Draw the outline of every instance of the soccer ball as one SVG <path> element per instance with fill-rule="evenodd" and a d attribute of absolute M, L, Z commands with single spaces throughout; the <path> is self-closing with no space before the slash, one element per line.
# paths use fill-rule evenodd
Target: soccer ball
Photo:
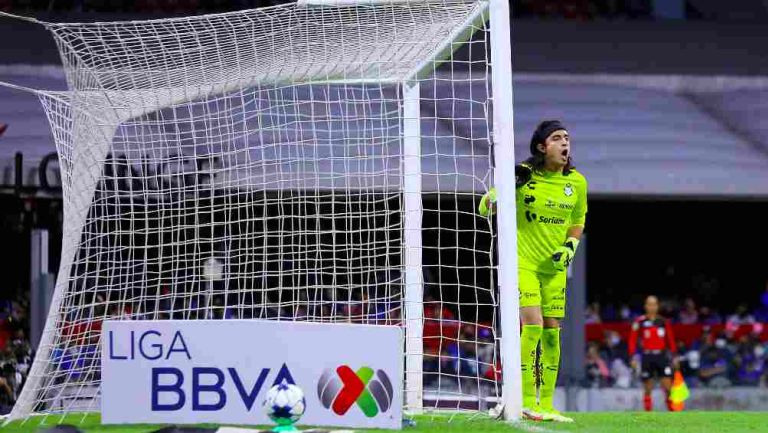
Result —
<path fill-rule="evenodd" d="M 270 388 L 267 393 L 263 404 L 264 410 L 271 420 L 281 426 L 295 424 L 305 412 L 306 405 L 303 391 L 298 386 L 284 382 Z"/>

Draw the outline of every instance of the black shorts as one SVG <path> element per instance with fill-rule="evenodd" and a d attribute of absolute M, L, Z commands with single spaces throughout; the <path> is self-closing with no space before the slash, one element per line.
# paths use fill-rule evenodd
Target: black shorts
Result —
<path fill-rule="evenodd" d="M 641 377 L 643 380 L 655 378 L 655 377 L 662 378 L 671 378 L 674 372 L 671 357 L 665 353 L 659 353 L 655 354 L 647 353 L 642 355 L 641 362 Z"/>

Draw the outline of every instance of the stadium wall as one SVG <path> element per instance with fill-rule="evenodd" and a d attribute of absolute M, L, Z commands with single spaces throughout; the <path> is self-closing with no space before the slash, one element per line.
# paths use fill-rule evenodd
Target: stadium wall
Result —
<path fill-rule="evenodd" d="M 692 388 L 690 397 L 685 403 L 685 410 L 730 411 L 768 411 L 768 389 L 749 387 L 729 387 L 727 388 Z M 638 388 L 627 389 L 607 388 L 579 388 L 576 392 L 576 403 L 575 410 L 581 412 L 612 411 L 643 411 L 643 397 L 642 390 Z M 665 398 L 661 389 L 656 389 L 653 395 L 654 411 L 666 411 Z M 566 388 L 557 388 L 555 398 L 555 407 L 565 407 Z"/>

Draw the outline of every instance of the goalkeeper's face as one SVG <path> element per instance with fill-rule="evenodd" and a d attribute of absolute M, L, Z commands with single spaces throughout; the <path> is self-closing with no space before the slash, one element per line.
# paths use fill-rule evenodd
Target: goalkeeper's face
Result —
<path fill-rule="evenodd" d="M 551 167 L 564 167 L 567 163 L 571 152 L 570 139 L 568 132 L 565 130 L 558 130 L 551 133 L 547 138 L 543 144 L 539 144 L 539 150 L 545 154 L 546 164 Z"/>

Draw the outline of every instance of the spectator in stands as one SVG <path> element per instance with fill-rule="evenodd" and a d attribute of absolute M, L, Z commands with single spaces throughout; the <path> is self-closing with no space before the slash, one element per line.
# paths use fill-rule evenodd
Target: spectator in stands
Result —
<path fill-rule="evenodd" d="M 12 339 L 7 345 L 7 349 L 10 357 L 15 361 L 17 366 L 21 368 L 18 370 L 26 376 L 27 370 L 30 365 L 33 351 L 29 340 L 26 336 L 26 331 L 23 329 L 17 329 Z"/>
<path fill-rule="evenodd" d="M 623 360 L 626 364 L 627 345 L 622 340 L 620 335 L 617 331 L 607 330 L 604 333 L 605 337 L 602 352 L 606 360 L 610 363 L 617 358 Z"/>
<path fill-rule="evenodd" d="M 722 318 L 718 312 L 714 310 L 707 306 L 701 306 L 699 314 L 699 323 L 706 325 L 716 325 L 722 323 Z"/>
<path fill-rule="evenodd" d="M 696 340 L 692 342 L 691 346 L 691 350 L 703 351 L 706 347 L 714 344 L 714 336 L 712 333 L 710 326 L 702 326 L 702 333 L 700 337 Z"/>
<path fill-rule="evenodd" d="M 0 415 L 4 415 L 9 414 L 11 410 L 15 401 L 14 392 L 10 383 L 7 377 L 3 374 L 4 375 L 0 375 Z"/>
<path fill-rule="evenodd" d="M 686 382 L 689 387 L 695 387 L 700 384 L 699 375 L 699 371 L 701 363 L 701 352 L 697 349 L 692 348 L 684 353 L 680 365 L 681 372 L 685 378 Z"/>
<path fill-rule="evenodd" d="M 455 320 L 455 316 L 451 310 L 446 305 L 439 301 L 438 302 L 433 295 L 429 294 L 425 296 L 424 303 L 424 316 L 427 321 L 433 321 L 438 322 Z"/>
<path fill-rule="evenodd" d="M 692 298 L 689 297 L 685 299 L 683 309 L 679 312 L 678 317 L 678 322 L 682 324 L 696 324 L 699 319 L 699 314 L 696 308 L 696 304 Z"/>
<path fill-rule="evenodd" d="M 8 413 L 13 405 L 16 397 L 26 379 L 32 359 L 32 347 L 27 337 L 28 329 L 28 323 L 26 311 L 27 305 L 25 299 L 21 298 L 5 303 L 6 307 L 2 313 L 3 319 L 0 327 L 10 334 L 4 348 L 0 353 L 0 415 Z"/>
<path fill-rule="evenodd" d="M 613 303 L 606 303 L 602 308 L 600 312 L 600 317 L 601 321 L 606 322 L 612 322 L 617 321 L 617 311 Z"/>
<path fill-rule="evenodd" d="M 12 302 L 10 314 L 7 320 L 9 329 L 10 329 L 14 332 L 20 329 L 29 329 L 28 317 L 27 316 L 28 304 L 24 299 L 19 299 Z"/>
<path fill-rule="evenodd" d="M 750 341 L 744 348 L 744 349 L 736 358 L 736 364 L 738 365 L 737 378 L 737 384 L 751 386 L 758 386 L 766 370 L 765 365 L 765 349 L 761 344 Z"/>
<path fill-rule="evenodd" d="M 586 307 L 585 316 L 585 324 L 596 323 L 601 323 L 599 303 L 593 302 Z"/>
<path fill-rule="evenodd" d="M 305 321 L 309 320 L 309 314 L 306 305 L 300 305 L 295 307 L 294 314 L 294 319 L 298 321 Z M 228 310 L 221 309 L 222 318 L 226 314 Z"/>
<path fill-rule="evenodd" d="M 742 325 L 747 324 L 751 324 L 755 322 L 755 319 L 753 315 L 749 313 L 747 304 L 743 303 L 738 305 L 736 312 L 728 317 L 726 321 L 727 328 L 735 329 Z"/>
<path fill-rule="evenodd" d="M 443 344 L 441 349 L 440 356 L 439 365 L 440 363 L 439 371 L 443 374 L 447 376 L 455 376 L 457 372 L 457 364 L 456 351 L 448 350 L 453 345 Z"/>
<path fill-rule="evenodd" d="M 478 328 L 478 338 L 477 353 L 478 359 L 481 364 L 481 374 L 484 378 L 496 381 L 498 373 L 496 368 L 494 356 L 496 353 L 495 341 L 493 337 L 492 328 L 488 326 L 479 325 Z"/>
<path fill-rule="evenodd" d="M 602 387 L 610 385 L 610 372 L 606 362 L 600 355 L 598 345 L 593 342 L 588 345 L 586 360 L 586 381 L 585 385 L 589 387 Z"/>
<path fill-rule="evenodd" d="M 756 319 L 761 322 L 768 322 L 768 279 L 765 285 L 765 291 L 761 294 L 760 299 L 760 304 L 756 312 Z"/>
<path fill-rule="evenodd" d="M 627 304 L 622 304 L 620 308 L 619 309 L 619 313 L 618 313 L 620 320 L 625 321 L 629 321 L 633 319 L 635 315 Z"/>
<path fill-rule="evenodd" d="M 437 374 L 430 374 L 433 373 L 438 373 L 440 370 L 440 345 L 429 345 L 425 344 L 424 348 L 423 365 L 423 369 L 425 373 L 424 382 L 425 386 L 436 384 L 439 378 Z"/>
<path fill-rule="evenodd" d="M 729 367 L 732 357 L 727 348 L 727 342 L 724 336 L 720 336 L 715 340 L 715 344 L 706 346 L 702 351 L 701 362 L 699 373 L 699 377 L 703 384 L 714 387 L 721 387 L 730 386 L 732 381 L 728 378 L 729 372 Z"/>
<path fill-rule="evenodd" d="M 466 390 L 471 390 L 476 388 L 477 380 L 479 373 L 478 355 L 476 352 L 476 345 L 474 341 L 474 337 L 469 337 L 468 333 L 463 333 L 462 340 L 456 346 L 457 350 L 456 355 L 458 361 L 457 365 L 458 375 L 462 379 L 462 388 Z"/>
<path fill-rule="evenodd" d="M 108 309 L 108 317 L 113 319 L 126 320 L 132 320 L 132 308 L 130 304 L 124 303 L 110 303 Z"/>
<path fill-rule="evenodd" d="M 627 357 L 627 346 L 617 331 L 606 330 L 603 348 L 604 359 L 606 359 L 610 367 L 611 381 L 615 386 L 623 388 L 630 388 L 632 381 L 632 370 L 629 365 Z"/>
<path fill-rule="evenodd" d="M 632 370 L 622 358 L 618 357 L 611 361 L 610 366 L 610 373 L 614 386 L 621 388 L 629 388 L 632 384 L 633 374 Z"/>

